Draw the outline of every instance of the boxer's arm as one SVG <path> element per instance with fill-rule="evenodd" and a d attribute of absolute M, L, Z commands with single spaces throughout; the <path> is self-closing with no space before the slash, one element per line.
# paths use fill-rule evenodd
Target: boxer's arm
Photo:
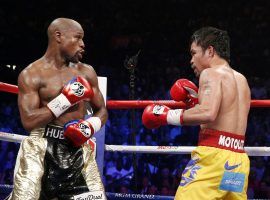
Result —
<path fill-rule="evenodd" d="M 92 66 L 85 66 L 83 70 L 85 75 L 87 75 L 87 79 L 90 83 L 92 87 L 94 93 L 94 97 L 91 98 L 90 104 L 93 110 L 93 116 L 96 117 L 100 118 L 101 122 L 101 126 L 103 126 L 106 122 L 108 118 L 108 113 L 106 108 L 104 99 L 100 90 L 99 89 L 98 84 L 98 80 L 97 75 L 95 71 Z"/>
<path fill-rule="evenodd" d="M 213 122 L 216 118 L 220 107 L 222 96 L 221 87 L 221 79 L 220 75 L 216 72 L 210 69 L 206 69 L 201 73 L 200 77 L 199 86 L 199 104 L 192 108 L 187 110 L 183 113 L 183 125 L 198 125 Z"/>
<path fill-rule="evenodd" d="M 46 107 L 39 108 L 40 104 L 40 98 L 38 93 L 39 87 L 39 78 L 36 77 L 35 74 L 30 74 L 32 73 L 27 70 L 25 70 L 19 75 L 18 80 L 18 86 L 19 90 L 18 95 L 18 105 L 22 124 L 27 131 L 31 131 L 35 128 L 40 127 L 45 125 L 54 119 L 54 117 L 49 109 Z"/>

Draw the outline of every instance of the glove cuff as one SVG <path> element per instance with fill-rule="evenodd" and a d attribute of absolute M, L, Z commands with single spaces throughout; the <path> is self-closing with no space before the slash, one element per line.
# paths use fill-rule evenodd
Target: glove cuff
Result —
<path fill-rule="evenodd" d="M 92 135 L 97 132 L 101 129 L 101 125 L 102 125 L 101 121 L 99 117 L 91 117 L 85 121 L 89 122 L 92 126 L 93 128 L 94 129 Z"/>
<path fill-rule="evenodd" d="M 61 93 L 60 95 L 59 95 L 47 104 L 47 106 L 55 116 L 57 118 L 68 109 L 71 105 L 70 101 L 67 99 L 65 95 Z"/>
<path fill-rule="evenodd" d="M 167 123 L 170 125 L 174 125 L 181 126 L 183 122 L 183 114 L 184 110 L 182 109 L 175 109 L 173 110 L 169 110 L 167 116 Z"/>

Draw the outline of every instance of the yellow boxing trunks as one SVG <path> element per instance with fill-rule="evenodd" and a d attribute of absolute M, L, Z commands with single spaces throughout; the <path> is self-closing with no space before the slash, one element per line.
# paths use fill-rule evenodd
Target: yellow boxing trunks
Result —
<path fill-rule="evenodd" d="M 43 200 L 56 199 L 60 200 L 79 199 L 106 199 L 104 189 L 98 169 L 95 159 L 93 144 L 92 145 L 88 142 L 80 147 L 73 147 L 63 136 L 63 127 L 52 125 L 48 125 L 44 128 L 35 129 L 31 132 L 30 136 L 23 140 L 17 157 L 14 175 L 14 188 L 9 199 L 14 200 Z"/>
<path fill-rule="evenodd" d="M 247 194 L 246 194 L 248 182 L 248 178 L 250 166 L 250 162 L 248 156 L 244 151 L 244 136 L 238 135 L 231 133 L 209 129 L 202 129 L 199 134 L 199 140 L 198 147 L 192 152 L 190 160 L 182 174 L 182 179 L 175 196 L 175 200 L 227 200 L 238 200 L 247 199 Z"/>

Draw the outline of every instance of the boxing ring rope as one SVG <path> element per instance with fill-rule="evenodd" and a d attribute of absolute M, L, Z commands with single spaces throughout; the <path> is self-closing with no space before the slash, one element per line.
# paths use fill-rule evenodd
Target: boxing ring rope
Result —
<path fill-rule="evenodd" d="M 192 152 L 196 147 L 194 146 L 137 146 L 109 145 L 105 145 L 105 151 L 127 153 L 144 153 L 167 154 L 187 154 Z M 171 108 L 184 108 L 186 107 L 185 103 L 181 102 L 177 102 L 169 100 L 160 100 L 156 101 L 150 100 L 109 100 L 105 103 L 108 109 L 141 109 L 146 107 L 147 105 L 155 103 L 156 104 L 162 104 L 167 106 Z M 127 199 L 131 200 L 140 199 L 152 199 L 169 200 L 173 200 L 172 196 L 147 195 L 141 194 L 132 194 L 112 193 L 106 192 L 107 197 L 109 200 L 118 199 Z M 270 147 L 245 147 L 245 150 L 249 156 L 270 156 Z M 12 133 L 0 132 L 0 140 L 19 143 L 28 136 L 19 135 Z M 15 85 L 0 82 L 0 91 L 16 94 L 18 93 L 18 87 Z M 251 107 L 270 107 L 270 100 L 251 100 Z M 13 185 L 0 185 L 0 193 L 2 191 L 11 192 Z"/>
<path fill-rule="evenodd" d="M 146 107 L 147 105 L 155 103 L 158 104 L 162 104 L 167 106 L 171 108 L 182 108 L 186 107 L 185 103 L 181 102 L 177 102 L 170 100 L 160 100 L 156 101 L 150 100 L 108 100 L 106 103 L 108 109 L 141 109 Z M 4 83 L 5 82 L 0 82 L 0 91 L 17 94 L 18 92 L 18 87 L 15 85 Z M 270 107 L 270 100 L 266 99 L 268 100 L 251 100 L 251 107 Z"/>
<path fill-rule="evenodd" d="M 106 145 L 105 143 L 105 151 L 113 152 L 130 153 L 142 153 L 163 154 L 188 154 L 192 152 L 196 147 L 194 146 L 140 146 L 124 145 L 126 146 L 120 145 Z M 270 156 L 270 147 L 244 147 L 245 150 L 249 156 Z M 24 136 L 16 134 L 3 132 L 0 132 L 0 140 L 19 143 L 24 139 L 28 136 Z"/>
<path fill-rule="evenodd" d="M 151 100 L 108 100 L 107 103 L 107 108 L 110 109 L 134 109 L 132 108 L 140 109 L 145 108 L 147 105 L 152 104 L 162 104 L 167 106 L 171 108 L 185 108 L 186 106 L 186 104 L 182 102 L 178 102 L 171 100 L 159 100 L 155 101 Z M 270 107 L 270 100 L 251 100 L 251 107 Z"/>
<path fill-rule="evenodd" d="M 18 92 L 18 87 L 16 85 L 8 84 L 9 83 L 0 82 L 0 91 L 11 93 L 17 94 Z"/>

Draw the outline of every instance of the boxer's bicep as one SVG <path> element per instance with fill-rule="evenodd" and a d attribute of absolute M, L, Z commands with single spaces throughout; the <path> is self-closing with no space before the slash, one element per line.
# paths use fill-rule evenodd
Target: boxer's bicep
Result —
<path fill-rule="evenodd" d="M 19 75 L 18 82 L 19 91 L 18 96 L 18 105 L 20 113 L 21 121 L 25 129 L 29 131 L 33 130 L 35 128 L 40 127 L 50 122 L 54 117 L 51 112 L 46 106 L 40 107 L 41 105 L 41 100 L 39 94 L 39 78 L 34 78 L 37 77 L 33 74 L 29 74 L 25 73 Z"/>
<path fill-rule="evenodd" d="M 206 109 L 211 118 L 215 118 L 217 116 L 221 101 L 222 97 L 221 86 L 221 79 L 219 75 L 214 72 L 210 71 L 206 71 L 206 72 L 201 74 L 200 80 L 199 103 L 202 107 L 205 107 L 205 111 Z"/>
<path fill-rule="evenodd" d="M 105 107 L 105 104 L 104 99 L 101 92 L 100 91 L 98 84 L 98 80 L 97 75 L 93 67 L 89 66 L 86 73 L 87 75 L 87 79 L 89 82 L 93 90 L 94 94 L 90 101 L 91 106 L 95 109 L 98 109 L 102 107 Z"/>
<path fill-rule="evenodd" d="M 101 119 L 102 123 L 102 125 L 105 124 L 108 117 L 107 109 L 106 108 L 104 99 L 98 85 L 98 80 L 97 75 L 95 71 L 92 66 L 88 66 L 90 67 L 85 68 L 85 74 L 87 74 L 87 78 L 89 82 L 90 83 L 94 93 L 94 95 L 91 99 L 90 102 L 91 108 L 92 106 L 94 116 L 98 117 Z"/>
<path fill-rule="evenodd" d="M 39 108 L 40 102 L 40 98 L 38 92 L 38 87 L 34 80 L 30 77 L 24 74 L 20 74 L 19 78 L 18 79 L 18 86 L 19 90 L 18 95 L 18 105 L 21 112 L 20 112 L 23 118 L 24 115 L 29 115 L 33 110 Z"/>

